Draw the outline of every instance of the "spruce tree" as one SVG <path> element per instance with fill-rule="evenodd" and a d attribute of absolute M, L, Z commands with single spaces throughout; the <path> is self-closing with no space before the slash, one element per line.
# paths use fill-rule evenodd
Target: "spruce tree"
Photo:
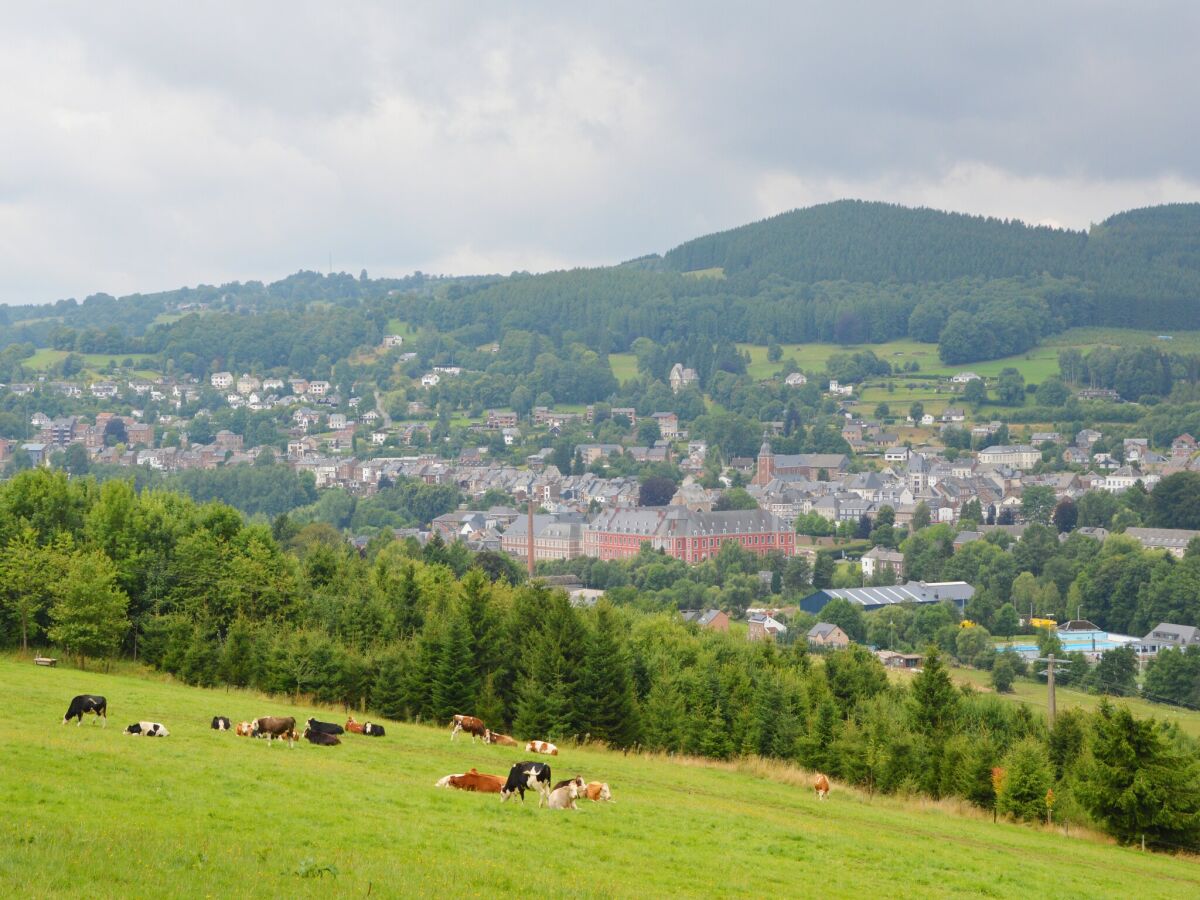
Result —
<path fill-rule="evenodd" d="M 1124 707 L 1113 707 L 1105 700 L 1093 720 L 1092 761 L 1081 769 L 1077 795 L 1085 808 L 1111 834 L 1125 844 L 1145 839 L 1147 845 L 1169 849 L 1186 848 L 1194 851 L 1200 849 L 1200 765 L 1192 755 L 1175 747 L 1164 733 L 1162 725 L 1154 720 L 1138 720 Z"/>
<path fill-rule="evenodd" d="M 474 705 L 478 695 L 480 686 L 473 662 L 473 648 L 471 631 L 461 607 L 456 607 L 450 618 L 445 638 L 441 645 L 433 682 L 433 714 L 440 721 L 448 720 L 455 714 L 475 715 Z"/>
<path fill-rule="evenodd" d="M 618 637 L 614 611 L 606 602 L 597 606 L 595 628 L 588 638 L 578 690 L 583 712 L 581 726 L 594 738 L 605 741 L 619 747 L 629 746 L 637 739 L 638 731 L 632 682 L 627 661 Z"/>
<path fill-rule="evenodd" d="M 220 657 L 218 672 L 219 679 L 227 684 L 239 687 L 247 687 L 255 682 L 258 666 L 258 649 L 251 626 L 244 618 L 239 617 L 230 625 Z"/>
<path fill-rule="evenodd" d="M 412 714 L 406 705 L 405 672 L 405 657 L 400 651 L 394 651 L 384 656 L 380 663 L 379 669 L 371 689 L 371 707 L 381 715 L 391 719 L 401 719 Z"/>
<path fill-rule="evenodd" d="M 1027 737 L 1014 746 L 1004 758 L 1002 765 L 1005 775 L 996 799 L 996 807 L 999 812 L 1009 814 L 1019 819 L 1042 820 L 1047 816 L 1046 796 L 1053 783 L 1053 771 L 1044 745 L 1037 738 Z"/>

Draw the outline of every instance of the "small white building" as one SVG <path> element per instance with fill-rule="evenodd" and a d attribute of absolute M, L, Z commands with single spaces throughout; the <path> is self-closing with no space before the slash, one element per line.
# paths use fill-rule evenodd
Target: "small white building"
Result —
<path fill-rule="evenodd" d="M 219 372 L 211 375 L 210 380 L 211 385 L 219 390 L 226 390 L 232 386 L 234 382 L 234 376 L 229 372 Z"/>

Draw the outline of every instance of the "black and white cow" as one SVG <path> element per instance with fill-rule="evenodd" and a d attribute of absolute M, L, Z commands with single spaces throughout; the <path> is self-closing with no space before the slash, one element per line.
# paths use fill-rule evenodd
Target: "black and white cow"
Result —
<path fill-rule="evenodd" d="M 146 721 L 142 721 L 128 726 L 123 733 L 127 735 L 138 735 L 150 737 L 155 737 L 159 736 L 164 737 L 169 736 L 169 731 L 160 723 Z"/>
<path fill-rule="evenodd" d="M 371 736 L 385 736 L 385 731 L 384 726 L 374 723 L 368 722 L 363 725 L 363 734 Z"/>
<path fill-rule="evenodd" d="M 315 730 L 307 726 L 302 736 L 311 743 L 320 746 L 335 746 L 341 744 L 340 740 L 336 735 L 320 731 Z"/>
<path fill-rule="evenodd" d="M 518 762 L 511 767 L 507 780 L 501 791 L 502 803 L 515 793 L 519 793 L 523 802 L 525 789 L 537 791 L 539 795 L 539 807 L 545 804 L 549 798 L 551 781 L 551 769 L 548 764 L 539 762 Z"/>
<path fill-rule="evenodd" d="M 344 727 L 335 723 L 322 722 L 310 717 L 306 723 L 307 729 L 311 731 L 331 735 L 340 735 L 344 733 Z"/>
<path fill-rule="evenodd" d="M 222 716 L 213 716 L 211 727 L 213 730 L 226 731 L 230 730 L 231 726 L 230 720 L 226 717 Z"/>
<path fill-rule="evenodd" d="M 107 703 L 104 697 L 96 695 L 77 695 L 70 702 L 69 708 L 61 723 L 65 724 L 72 718 L 77 718 L 77 726 L 81 724 L 84 713 L 93 713 L 97 719 L 102 720 L 105 727 L 107 723 Z"/>

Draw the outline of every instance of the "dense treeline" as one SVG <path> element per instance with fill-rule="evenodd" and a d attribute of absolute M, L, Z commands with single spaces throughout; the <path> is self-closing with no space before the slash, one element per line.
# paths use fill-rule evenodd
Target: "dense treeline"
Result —
<path fill-rule="evenodd" d="M 1170 848 L 1198 846 L 1200 791 L 1196 746 L 1176 732 L 1105 706 L 1096 714 L 1066 713 L 1051 730 L 1025 706 L 955 689 L 936 649 L 910 686 L 892 683 L 871 653 L 856 647 L 815 660 L 803 649 L 697 630 L 671 615 L 642 613 L 605 602 L 584 611 L 536 583 L 515 586 L 506 560 L 431 541 L 426 547 L 379 538 L 362 557 L 324 525 L 277 529 L 245 524 L 232 509 L 160 492 L 135 493 L 123 482 L 96 483 L 42 471 L 24 473 L 0 488 L 0 568 L 3 572 L 3 640 L 44 645 L 45 637 L 74 657 L 106 656 L 120 647 L 192 684 L 233 684 L 364 708 L 392 717 L 444 722 L 455 712 L 470 712 L 522 738 L 583 739 L 719 758 L 756 754 L 798 762 L 874 791 L 952 796 L 1023 819 L 1041 820 L 1052 787 L 1057 820 L 1093 821 L 1122 839 Z"/>

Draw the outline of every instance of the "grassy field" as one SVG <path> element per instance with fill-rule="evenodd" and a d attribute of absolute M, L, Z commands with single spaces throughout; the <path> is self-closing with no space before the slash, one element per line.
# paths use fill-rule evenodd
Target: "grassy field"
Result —
<path fill-rule="evenodd" d="M 306 895 L 456 896 L 862 896 L 864 892 L 921 895 L 1194 897 L 1200 890 L 1200 868 L 1194 861 L 1121 849 L 1099 838 L 1002 823 L 948 805 L 865 796 L 836 785 L 828 802 L 816 801 L 802 772 L 758 763 L 715 765 L 570 748 L 551 760 L 556 779 L 578 774 L 611 783 L 616 804 L 584 804 L 578 812 L 550 812 L 529 799 L 523 804 L 433 788 L 439 776 L 471 768 L 501 774 L 525 753 L 447 739 L 447 730 L 390 723 L 382 740 L 350 735 L 336 748 L 274 746 L 208 729 L 215 713 L 239 720 L 266 714 L 310 715 L 321 711 L 237 691 L 192 689 L 159 678 L 39 668 L 7 656 L 0 663 L 8 727 L 0 735 L 0 795 L 13 813 L 0 820 L 0 882 L 15 896 L 241 896 L 259 890 Z M 59 725 L 71 695 L 101 692 L 111 704 L 109 727 Z M 172 732 L 165 740 L 122 736 L 122 726 L 139 719 L 162 721 Z"/>
<path fill-rule="evenodd" d="M 621 383 L 637 377 L 637 357 L 631 353 L 613 353 L 609 355 L 610 367 L 618 382 Z"/>
<path fill-rule="evenodd" d="M 408 338 L 416 335 L 419 329 L 411 325 L 405 321 L 397 318 L 393 318 L 388 321 L 386 328 L 386 333 L 399 335 Z"/>
<path fill-rule="evenodd" d="M 1129 698 L 1110 698 L 1111 702 L 1126 705 L 1135 716 L 1146 718 L 1152 717 L 1176 723 L 1182 732 L 1200 738 L 1200 712 L 1170 705 L 1154 703 L 1137 697 Z M 1046 684 L 1018 678 L 1014 683 L 1012 693 L 997 695 L 1004 699 L 1029 705 L 1044 716 L 1049 708 Z M 1059 686 L 1056 689 L 1056 706 L 1058 710 L 1077 708 L 1094 711 L 1104 699 L 1098 695 Z M 992 691 L 990 672 L 964 667 L 950 667 L 951 674 L 959 684 L 968 684 L 985 691 Z M 911 671 L 889 669 L 889 675 L 898 680 L 908 680 L 914 675 Z"/>

